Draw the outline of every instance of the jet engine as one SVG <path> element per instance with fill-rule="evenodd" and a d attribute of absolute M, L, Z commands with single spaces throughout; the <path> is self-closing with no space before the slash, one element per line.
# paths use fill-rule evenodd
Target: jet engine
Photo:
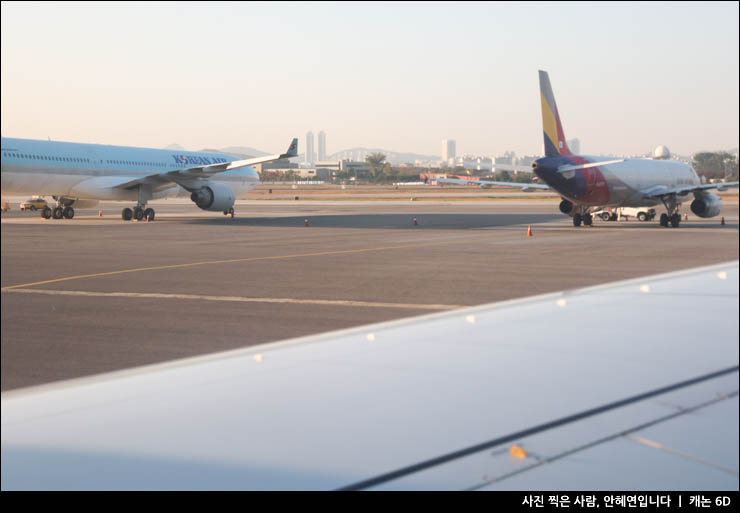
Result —
<path fill-rule="evenodd" d="M 692 202 L 690 207 L 692 212 L 699 217 L 705 218 L 717 216 L 720 213 L 722 205 L 722 201 L 720 197 L 714 194 L 704 194 L 699 196 Z"/>
<path fill-rule="evenodd" d="M 570 214 L 573 208 L 573 205 L 570 201 L 563 199 L 560 204 L 559 207 L 560 211 L 564 214 Z"/>
<path fill-rule="evenodd" d="M 222 184 L 214 183 L 204 187 L 191 193 L 191 200 L 200 208 L 209 211 L 221 211 L 225 212 L 232 208 L 235 202 L 235 196 L 234 192 L 229 186 Z"/>

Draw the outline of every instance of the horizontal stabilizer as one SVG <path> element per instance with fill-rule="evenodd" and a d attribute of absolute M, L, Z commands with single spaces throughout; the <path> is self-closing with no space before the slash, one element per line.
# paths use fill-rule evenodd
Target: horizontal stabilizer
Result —
<path fill-rule="evenodd" d="M 578 165 L 567 165 L 558 167 L 557 172 L 562 173 L 569 171 L 573 171 L 583 169 L 620 163 L 625 161 L 623 159 L 616 160 L 596 162 Z"/>

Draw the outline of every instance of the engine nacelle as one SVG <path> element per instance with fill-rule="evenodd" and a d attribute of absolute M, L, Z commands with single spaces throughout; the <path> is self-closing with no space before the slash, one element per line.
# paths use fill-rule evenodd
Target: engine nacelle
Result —
<path fill-rule="evenodd" d="M 560 211 L 564 214 L 570 214 L 573 208 L 573 205 L 570 201 L 563 199 L 560 204 L 559 207 Z"/>
<path fill-rule="evenodd" d="M 54 199 L 58 201 L 63 205 L 67 207 L 72 207 L 81 209 L 90 208 L 94 208 L 99 204 L 99 200 L 85 199 L 80 199 L 65 197 L 59 197 L 53 196 Z"/>
<path fill-rule="evenodd" d="M 229 186 L 222 184 L 215 183 L 204 187 L 196 191 L 191 194 L 191 200 L 200 208 L 207 211 L 227 211 L 232 208 L 235 202 L 235 193 Z"/>
<path fill-rule="evenodd" d="M 698 197 L 692 202 L 690 207 L 692 212 L 699 217 L 706 218 L 717 216 L 720 212 L 722 207 L 722 201 L 719 196 L 712 194 L 703 194 L 702 196 Z"/>

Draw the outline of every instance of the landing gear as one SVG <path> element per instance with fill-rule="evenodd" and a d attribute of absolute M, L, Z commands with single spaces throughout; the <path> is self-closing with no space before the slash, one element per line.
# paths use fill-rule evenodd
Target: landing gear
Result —
<path fill-rule="evenodd" d="M 124 221 L 129 221 L 134 220 L 141 221 L 146 220 L 153 221 L 155 217 L 155 213 L 154 209 L 150 208 L 144 208 L 141 206 L 137 206 L 133 208 L 124 208 L 121 213 L 121 216 Z"/>
<path fill-rule="evenodd" d="M 578 211 L 573 215 L 573 225 L 577 227 L 582 224 L 586 226 L 592 226 L 593 222 L 593 217 L 586 207 L 578 207 Z"/>
<path fill-rule="evenodd" d="M 64 207 L 62 213 L 64 218 L 71 219 L 73 218 L 75 213 L 73 208 L 71 207 Z"/>
<path fill-rule="evenodd" d="M 670 223 L 670 226 L 675 228 L 679 227 L 681 217 L 678 211 L 678 203 L 675 195 L 670 195 L 666 197 L 662 197 L 661 199 L 668 212 L 660 215 L 660 226 L 667 227 Z"/>
<path fill-rule="evenodd" d="M 52 214 L 53 219 L 57 220 L 63 218 L 63 208 L 59 206 L 58 206 L 53 209 Z"/>
<path fill-rule="evenodd" d="M 43 208 L 41 212 L 41 217 L 45 219 L 50 219 L 52 215 L 52 211 L 50 207 L 47 206 Z"/>
<path fill-rule="evenodd" d="M 152 199 L 152 195 L 151 186 L 139 185 L 138 188 L 138 198 L 136 206 L 133 208 L 124 208 L 122 211 L 121 216 L 124 221 L 128 221 L 132 220 L 141 221 L 145 219 L 149 221 L 154 221 L 155 213 L 154 209 L 146 207 L 147 202 Z"/>

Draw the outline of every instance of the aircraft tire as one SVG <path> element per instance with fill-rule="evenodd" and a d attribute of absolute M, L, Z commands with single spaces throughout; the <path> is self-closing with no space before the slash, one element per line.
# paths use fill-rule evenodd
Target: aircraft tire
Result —
<path fill-rule="evenodd" d="M 42 218 L 47 219 L 51 218 L 52 213 L 51 208 L 50 208 L 47 206 L 42 209 L 41 216 Z"/>
<path fill-rule="evenodd" d="M 666 213 L 662 213 L 660 217 L 660 221 L 659 221 L 661 226 L 666 227 L 668 226 L 668 216 Z"/>
<path fill-rule="evenodd" d="M 63 210 L 63 216 L 68 219 L 72 219 L 74 217 L 75 213 L 73 208 L 71 207 L 65 207 Z"/>
<path fill-rule="evenodd" d="M 679 227 L 680 221 L 680 215 L 676 213 L 671 216 L 670 217 L 670 221 L 671 227 L 675 228 Z"/>
<path fill-rule="evenodd" d="M 145 218 L 150 221 L 154 221 L 155 217 L 155 213 L 154 209 L 151 208 L 147 208 L 144 212 L 144 218 Z"/>
<path fill-rule="evenodd" d="M 582 220 L 582 216 L 580 214 L 576 213 L 573 217 L 573 225 L 577 227 L 581 225 Z"/>
<path fill-rule="evenodd" d="M 590 214 L 585 214 L 583 217 L 583 224 L 586 226 L 591 226 L 593 223 L 593 216 Z"/>
<path fill-rule="evenodd" d="M 132 219 L 133 215 L 132 210 L 129 208 L 124 208 L 121 213 L 122 219 L 126 221 L 130 221 Z"/>
<path fill-rule="evenodd" d="M 63 217 L 63 211 L 62 207 L 55 207 L 52 212 L 52 217 L 55 219 L 62 219 Z"/>
<path fill-rule="evenodd" d="M 140 207 L 136 206 L 133 210 L 133 218 L 137 220 L 137 221 L 141 221 L 144 217 L 144 210 Z"/>

